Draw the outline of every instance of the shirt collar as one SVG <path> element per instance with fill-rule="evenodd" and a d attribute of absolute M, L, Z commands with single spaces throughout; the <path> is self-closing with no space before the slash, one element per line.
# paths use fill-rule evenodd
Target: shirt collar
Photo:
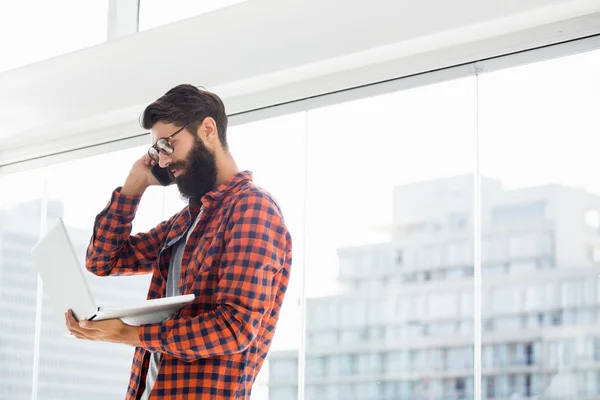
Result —
<path fill-rule="evenodd" d="M 254 180 L 253 179 L 253 172 L 247 170 L 241 171 L 235 174 L 214 190 L 204 195 L 201 200 L 203 208 L 209 208 L 219 203 L 226 194 L 235 191 L 242 183 Z M 198 212 L 201 206 L 191 206 L 193 211 Z"/>

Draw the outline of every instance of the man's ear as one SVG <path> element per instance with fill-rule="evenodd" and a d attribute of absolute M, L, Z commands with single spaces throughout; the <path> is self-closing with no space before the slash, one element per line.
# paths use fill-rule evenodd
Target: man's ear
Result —
<path fill-rule="evenodd" d="M 200 127 L 200 131 L 199 133 L 202 139 L 207 143 L 214 143 L 219 140 L 218 137 L 218 133 L 217 129 L 216 122 L 212 117 L 206 117 Z"/>

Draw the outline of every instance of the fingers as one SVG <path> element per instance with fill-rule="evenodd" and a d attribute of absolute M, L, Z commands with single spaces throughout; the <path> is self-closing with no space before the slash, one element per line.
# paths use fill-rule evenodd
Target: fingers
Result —
<path fill-rule="evenodd" d="M 79 339 L 92 340 L 97 340 L 91 335 L 89 334 L 92 333 L 84 329 L 80 328 L 79 324 L 76 320 L 71 310 L 65 313 L 65 317 L 66 323 L 67 328 L 72 335 Z"/>
<path fill-rule="evenodd" d="M 146 166 L 155 166 L 157 164 L 155 160 L 151 158 L 147 153 L 144 157 L 144 162 Z"/>

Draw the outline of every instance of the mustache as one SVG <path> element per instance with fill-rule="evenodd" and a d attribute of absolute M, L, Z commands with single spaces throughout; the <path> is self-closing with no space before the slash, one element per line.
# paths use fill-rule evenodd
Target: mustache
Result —
<path fill-rule="evenodd" d="M 179 161 L 177 162 L 171 163 L 168 168 L 171 169 L 184 169 L 187 165 L 188 164 L 183 161 Z"/>

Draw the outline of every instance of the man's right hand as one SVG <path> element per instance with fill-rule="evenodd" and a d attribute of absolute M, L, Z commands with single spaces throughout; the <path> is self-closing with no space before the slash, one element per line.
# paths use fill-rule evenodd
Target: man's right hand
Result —
<path fill-rule="evenodd" d="M 159 181 L 153 176 L 151 169 L 157 163 L 147 155 L 144 155 L 133 164 L 125 183 L 121 189 L 121 194 L 126 195 L 141 196 L 149 186 L 156 185 L 160 185 Z"/>

